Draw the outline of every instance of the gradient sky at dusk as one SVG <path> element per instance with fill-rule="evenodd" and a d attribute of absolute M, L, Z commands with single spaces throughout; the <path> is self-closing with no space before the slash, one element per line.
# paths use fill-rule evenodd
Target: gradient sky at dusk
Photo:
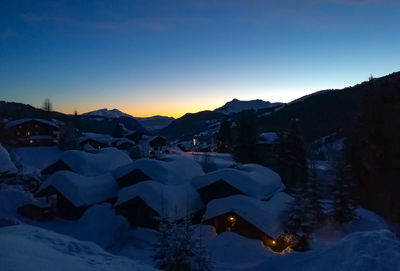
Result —
<path fill-rule="evenodd" d="M 71 114 L 75 107 L 79 113 L 101 108 L 117 108 L 135 116 L 148 116 L 158 114 L 178 117 L 185 113 L 215 108 L 234 98 L 246 100 L 259 98 L 264 100 L 286 102 L 318 90 L 350 86 L 365 80 L 372 74 L 377 77 L 399 70 L 400 58 L 400 1 L 380 0 L 263 0 L 199 0 L 85 1 L 20 1 L 1 1 L 0 16 L 0 100 L 28 103 L 40 107 L 45 97 L 52 99 L 55 110 Z"/>

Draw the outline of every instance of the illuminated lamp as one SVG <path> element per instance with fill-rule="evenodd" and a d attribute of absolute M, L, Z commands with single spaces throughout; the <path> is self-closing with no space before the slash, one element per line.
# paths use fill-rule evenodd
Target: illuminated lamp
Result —
<path fill-rule="evenodd" d="M 276 243 L 276 242 L 277 241 L 273 240 L 271 241 L 274 246 Z"/>
<path fill-rule="evenodd" d="M 29 140 L 29 143 L 32 144 L 33 144 L 33 140 Z"/>
<path fill-rule="evenodd" d="M 229 216 L 228 219 L 229 221 L 234 222 L 236 221 L 236 218 L 232 216 Z"/>

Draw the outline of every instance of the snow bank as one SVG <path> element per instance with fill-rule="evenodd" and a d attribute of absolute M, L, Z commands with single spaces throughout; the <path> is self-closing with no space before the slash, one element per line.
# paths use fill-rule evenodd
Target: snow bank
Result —
<path fill-rule="evenodd" d="M 241 195 L 236 195 L 211 201 L 207 206 L 206 211 L 203 217 L 203 220 L 207 220 L 232 211 L 255 226 L 266 234 L 276 239 L 283 231 L 283 226 L 281 222 L 281 216 L 288 207 L 288 204 L 294 199 L 282 191 L 274 196 L 268 201 L 263 201 L 245 196 Z"/>
<path fill-rule="evenodd" d="M 232 232 L 224 232 L 213 239 L 211 243 L 207 246 L 212 260 L 217 270 L 234 270 L 236 269 L 241 270 L 257 266 L 257 265 L 262 263 L 266 258 L 272 255 L 272 253 L 268 248 L 264 247 L 261 241 L 243 237 Z M 273 269 L 267 268 L 263 270 L 281 270 L 279 269 Z"/>
<path fill-rule="evenodd" d="M 13 149 L 10 153 L 14 160 L 15 164 L 22 167 L 22 174 L 32 174 L 40 171 L 58 160 L 62 152 L 57 146 L 52 146 L 50 147 L 25 147 Z"/>
<path fill-rule="evenodd" d="M 196 176 L 204 174 L 203 170 L 199 164 L 193 160 L 179 155 L 174 156 L 168 156 L 165 161 L 152 159 L 139 159 L 127 165 L 120 167 L 113 171 L 113 176 L 117 179 L 135 170 L 135 169 L 139 169 L 152 179 L 165 184 L 181 184 L 187 182 L 192 178 Z"/>
<path fill-rule="evenodd" d="M 115 148 L 104 148 L 94 153 L 90 153 L 83 151 L 72 150 L 64 152 L 59 159 L 66 164 L 75 172 L 84 175 L 90 176 L 103 174 L 112 171 L 121 166 L 126 165 L 132 162 L 131 158 L 124 152 L 119 150 Z"/>
<path fill-rule="evenodd" d="M 193 185 L 198 189 L 202 188 L 220 180 L 223 180 L 245 194 L 259 199 L 267 199 L 277 192 L 282 191 L 285 187 L 283 184 L 279 175 L 270 169 L 256 164 L 245 164 L 240 170 L 229 168 L 218 170 L 201 176 L 197 176 L 192 179 Z"/>
<path fill-rule="evenodd" d="M 28 203 L 32 203 L 32 199 L 31 195 L 18 186 L 10 186 L 3 184 L 0 187 L 0 218 L 9 218 L 16 217 L 18 208 Z"/>
<path fill-rule="evenodd" d="M 55 270 L 64 271 L 76 270 L 95 271 L 108 271 L 106 270 L 115 271 L 138 270 L 145 271 L 156 270 L 148 266 L 139 264 L 124 257 L 116 256 L 106 252 L 96 244 L 89 242 L 79 241 L 73 238 L 36 227 L 24 225 L 19 225 L 0 228 L 0 265 L 2 270 L 11 271 L 35 271 L 39 270 L 44 271 L 51 271 Z"/>
<path fill-rule="evenodd" d="M 345 237 L 337 243 L 323 250 L 315 250 L 303 253 L 299 253 L 293 252 L 283 256 L 275 256 L 268 259 L 263 263 L 257 267 L 251 270 L 255 271 L 262 270 L 271 270 L 322 271 L 361 271 L 372 270 L 377 271 L 400 270 L 400 243 L 394 234 L 387 230 L 378 230 L 380 231 L 359 232 L 353 233 Z"/>
<path fill-rule="evenodd" d="M 190 184 L 174 185 L 167 185 L 154 181 L 144 181 L 126 188 L 121 189 L 118 195 L 118 199 L 114 206 L 120 205 L 136 197 L 140 198 L 147 203 L 149 207 L 150 207 L 159 214 L 164 216 L 168 219 L 179 219 L 189 214 L 191 214 L 201 209 L 203 205 L 197 192 Z"/>
<path fill-rule="evenodd" d="M 115 198 L 118 192 L 118 186 L 111 174 L 107 174 L 91 177 L 80 175 L 70 171 L 58 171 L 46 179 L 46 180 L 40 187 L 36 194 L 40 196 L 45 193 L 45 190 L 50 187 L 53 187 L 71 202 L 76 207 L 83 206 L 87 206 L 113 198 Z"/>
<path fill-rule="evenodd" d="M 11 159 L 11 158 L 7 150 L 0 144 L 0 175 L 3 174 L 14 174 L 18 171 Z"/>

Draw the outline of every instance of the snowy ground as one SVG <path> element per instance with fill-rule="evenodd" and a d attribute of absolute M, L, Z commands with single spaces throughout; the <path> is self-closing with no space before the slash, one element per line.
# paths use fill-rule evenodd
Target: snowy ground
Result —
<path fill-rule="evenodd" d="M 35 222 L 22 217 L 17 214 L 18 207 L 28 203 L 39 205 L 46 204 L 33 198 L 31 194 L 19 186 L 0 184 L 0 271 L 21 270 L 27 271 L 32 270 L 152 270 L 153 262 L 151 258 L 153 251 L 152 245 L 157 237 L 157 231 L 141 228 L 131 229 L 124 218 L 116 215 L 110 204 L 96 205 L 87 210 L 80 220 L 70 221 L 58 219 L 48 222 Z M 384 220 L 374 213 L 364 209 L 358 209 L 359 221 L 341 228 L 327 224 L 315 234 L 310 251 L 303 253 L 290 252 L 282 255 L 274 253 L 262 245 L 261 241 L 245 238 L 230 232 L 217 235 L 212 226 L 195 226 L 194 235 L 200 237 L 213 262 L 216 271 L 238 270 L 242 271 L 275 270 L 321 270 L 325 271 L 400 270 L 400 243 Z M 17 167 L 24 173 L 32 173 L 57 160 L 61 152 L 57 147 L 40 147 L 14 149 L 10 154 Z M 212 154 L 205 157 L 203 153 L 180 154 L 200 163 L 204 160 L 212 161 L 215 170 L 228 167 L 235 163 L 230 155 Z M 324 173 L 329 165 L 319 162 L 318 166 Z"/>
<path fill-rule="evenodd" d="M 5 248 L 0 250 L 0 263 L 2 270 L 151 270 L 153 263 L 151 259 L 153 252 L 152 247 L 157 235 L 155 231 L 141 228 L 131 229 L 124 218 L 115 215 L 109 204 L 98 205 L 89 209 L 80 220 L 74 221 L 57 220 L 49 222 L 34 222 L 21 217 L 16 213 L 18 206 L 33 201 L 31 195 L 18 187 L 2 185 L 0 189 L 0 217 L 3 218 L 0 229 L 0 247 Z M 383 219 L 371 212 L 363 209 L 358 209 L 359 221 L 341 229 L 328 225 L 316 234 L 316 238 L 311 245 L 313 250 L 303 253 L 292 252 L 282 255 L 274 253 L 259 241 L 245 238 L 233 233 L 224 233 L 217 236 L 211 226 L 196 226 L 194 235 L 202 237 L 202 241 L 209 253 L 214 264 L 215 270 L 221 271 L 234 270 L 325 270 L 400 270 L 400 244 Z M 12 226 L 4 226 L 8 224 L 20 224 Z"/>

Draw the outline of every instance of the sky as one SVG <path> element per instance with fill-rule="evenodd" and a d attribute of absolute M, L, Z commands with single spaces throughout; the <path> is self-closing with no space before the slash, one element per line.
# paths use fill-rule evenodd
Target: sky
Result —
<path fill-rule="evenodd" d="M 369 76 L 379 77 L 400 70 L 400 0 L 141 0 L 104 0 L 36 1 L 2 0 L 0 11 L 0 100 L 23 102 L 40 108 L 45 98 L 50 98 L 55 110 L 71 114 L 75 109 L 80 113 L 103 108 L 115 108 L 137 117 L 160 115 L 179 117 L 186 113 L 214 109 L 235 98 L 243 100 L 260 99 L 273 102 L 287 102 L 319 90 L 342 88 L 367 80 Z"/>

